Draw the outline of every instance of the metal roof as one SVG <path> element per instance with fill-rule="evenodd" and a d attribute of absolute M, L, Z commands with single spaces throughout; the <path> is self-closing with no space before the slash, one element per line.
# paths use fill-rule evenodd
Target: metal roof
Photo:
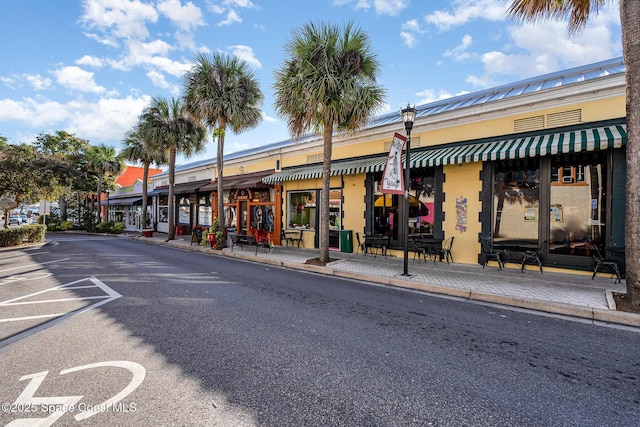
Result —
<path fill-rule="evenodd" d="M 416 118 L 425 117 L 435 114 L 475 106 L 522 95 L 533 93 L 614 75 L 625 73 L 625 66 L 621 57 L 534 77 L 513 83 L 449 98 L 417 106 L 417 113 Z M 290 139 L 260 146 L 224 155 L 225 160 L 232 159 L 286 147 L 317 138 L 317 135 L 308 135 L 303 137 Z M 372 118 L 365 129 L 369 129 L 393 123 L 401 123 L 402 119 L 398 111 Z M 180 171 L 215 163 L 217 158 L 212 158 L 178 166 L 175 171 Z M 166 175 L 168 171 L 164 171 L 154 177 Z"/>

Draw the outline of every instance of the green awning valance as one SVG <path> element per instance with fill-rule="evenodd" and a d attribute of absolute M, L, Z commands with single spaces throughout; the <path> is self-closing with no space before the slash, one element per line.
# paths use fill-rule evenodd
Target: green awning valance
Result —
<path fill-rule="evenodd" d="M 435 167 L 441 165 L 523 158 L 601 150 L 612 148 L 620 148 L 626 144 L 627 136 L 625 124 L 620 124 L 524 137 L 509 139 L 491 140 L 486 142 L 432 147 L 411 151 L 411 168 Z M 348 175 L 383 171 L 387 160 L 387 154 L 375 157 L 338 160 L 332 162 L 330 175 Z M 316 164 L 290 168 L 263 178 L 264 183 L 269 184 L 302 179 L 316 179 L 322 177 L 322 165 Z"/>

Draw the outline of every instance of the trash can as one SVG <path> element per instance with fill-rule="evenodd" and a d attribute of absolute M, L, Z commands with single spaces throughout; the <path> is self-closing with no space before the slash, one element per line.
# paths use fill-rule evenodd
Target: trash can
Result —
<path fill-rule="evenodd" d="M 341 230 L 340 233 L 340 251 L 349 253 L 353 252 L 353 246 L 352 241 L 353 239 L 352 230 Z"/>

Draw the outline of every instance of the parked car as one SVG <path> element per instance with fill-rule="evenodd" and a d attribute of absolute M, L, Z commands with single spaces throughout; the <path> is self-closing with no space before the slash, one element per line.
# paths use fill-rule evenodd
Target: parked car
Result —
<path fill-rule="evenodd" d="M 20 216 L 15 215 L 11 215 L 9 219 L 9 225 L 20 225 L 22 224 L 22 220 Z"/>
<path fill-rule="evenodd" d="M 22 214 L 24 215 L 20 215 L 22 223 L 25 224 L 30 224 L 31 222 L 30 218 L 26 215 Z"/>

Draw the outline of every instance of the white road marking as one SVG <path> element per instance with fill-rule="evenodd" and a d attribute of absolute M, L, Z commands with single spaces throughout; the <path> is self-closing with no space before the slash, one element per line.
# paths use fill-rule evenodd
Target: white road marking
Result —
<path fill-rule="evenodd" d="M 8 271 L 22 269 L 26 268 L 30 268 L 34 266 L 33 264 L 29 264 L 31 265 L 26 265 L 0 270 L 0 274 L 1 273 Z M 37 265 L 43 265 L 64 261 L 71 259 L 69 258 L 65 258 L 61 259 L 52 261 L 38 263 Z"/>
<path fill-rule="evenodd" d="M 146 376 L 146 370 L 142 365 L 129 361 L 106 361 L 69 368 L 61 371 L 59 375 L 79 372 L 84 370 L 96 368 L 111 367 L 127 369 L 133 374 L 131 381 L 124 389 L 105 401 L 96 405 L 76 405 L 85 395 L 67 396 L 34 396 L 50 371 L 45 371 L 23 376 L 19 381 L 30 380 L 22 392 L 15 401 L 15 405 L 41 411 L 45 408 L 50 415 L 45 418 L 24 418 L 11 421 L 7 426 L 40 426 L 45 427 L 53 425 L 57 420 L 68 412 L 81 411 L 74 418 L 78 421 L 83 420 L 102 412 L 126 412 L 128 407 L 117 404 L 134 391 L 144 380 Z"/>
<path fill-rule="evenodd" d="M 120 298 L 122 295 L 118 293 L 96 278 L 91 277 L 82 279 L 19 297 L 0 302 L 0 308 L 18 305 L 43 303 L 47 303 L 51 304 L 63 301 L 77 301 L 95 299 L 100 300 L 77 310 L 63 313 L 44 313 L 34 316 L 28 316 L 16 318 L 10 318 L 0 319 L 0 323 L 14 322 L 42 318 L 53 317 L 53 319 L 38 326 L 25 331 L 0 342 L 0 347 L 2 347 L 55 324 Z M 57 290 L 90 288 L 97 287 L 106 295 L 102 296 L 55 299 L 44 301 L 22 301 L 28 298 Z M 93 285 L 77 285 L 88 280 Z"/>
<path fill-rule="evenodd" d="M 0 286 L 9 284 L 21 281 L 30 280 L 41 279 L 49 277 L 53 274 L 48 272 L 42 273 L 37 273 L 26 273 L 19 275 L 13 275 L 0 280 Z"/>

